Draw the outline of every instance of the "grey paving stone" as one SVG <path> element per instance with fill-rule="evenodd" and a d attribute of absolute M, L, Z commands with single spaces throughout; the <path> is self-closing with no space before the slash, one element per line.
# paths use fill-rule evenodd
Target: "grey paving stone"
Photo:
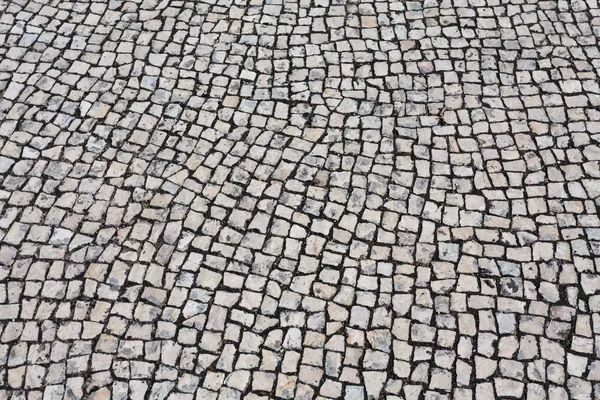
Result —
<path fill-rule="evenodd" d="M 208 0 L 62 1 L 13 0 L 0 3 L 0 398 L 13 399 L 493 399 L 600 399 L 600 85 L 600 9 L 597 0 L 411 0 Z"/>

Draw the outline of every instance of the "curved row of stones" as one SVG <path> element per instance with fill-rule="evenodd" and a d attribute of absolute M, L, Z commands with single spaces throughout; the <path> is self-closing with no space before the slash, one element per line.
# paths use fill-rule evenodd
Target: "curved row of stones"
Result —
<path fill-rule="evenodd" d="M 374 0 L 98 0 L 4 0 L 0 6 L 0 399 L 457 399 L 521 398 L 531 400 L 600 399 L 600 168 L 600 12 L 597 0 Z"/>

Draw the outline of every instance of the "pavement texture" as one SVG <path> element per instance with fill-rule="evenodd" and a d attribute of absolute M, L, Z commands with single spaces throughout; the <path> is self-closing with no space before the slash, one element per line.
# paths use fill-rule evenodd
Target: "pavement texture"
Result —
<path fill-rule="evenodd" d="M 57 1 L 0 0 L 0 399 L 146 399 L 217 400 L 234 399 L 459 400 L 507 398 L 534 400 L 600 400 L 600 9 L 597 1 L 479 0 L 213 0 Z"/>

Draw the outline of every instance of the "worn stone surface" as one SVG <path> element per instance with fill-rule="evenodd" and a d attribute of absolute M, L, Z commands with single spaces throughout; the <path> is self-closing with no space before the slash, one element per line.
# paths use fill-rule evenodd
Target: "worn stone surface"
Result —
<path fill-rule="evenodd" d="M 0 399 L 435 399 L 600 399 L 600 78 L 600 10 L 597 0 L 199 0 L 0 1 Z"/>

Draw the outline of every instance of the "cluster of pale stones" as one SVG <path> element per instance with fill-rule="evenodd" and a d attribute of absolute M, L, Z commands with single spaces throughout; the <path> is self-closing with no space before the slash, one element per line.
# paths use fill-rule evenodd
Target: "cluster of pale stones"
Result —
<path fill-rule="evenodd" d="M 508 398 L 533 400 L 600 399 L 600 45 L 600 12 L 597 0 L 74 0 L 0 0 L 0 399 L 237 399 L 458 400 Z"/>

